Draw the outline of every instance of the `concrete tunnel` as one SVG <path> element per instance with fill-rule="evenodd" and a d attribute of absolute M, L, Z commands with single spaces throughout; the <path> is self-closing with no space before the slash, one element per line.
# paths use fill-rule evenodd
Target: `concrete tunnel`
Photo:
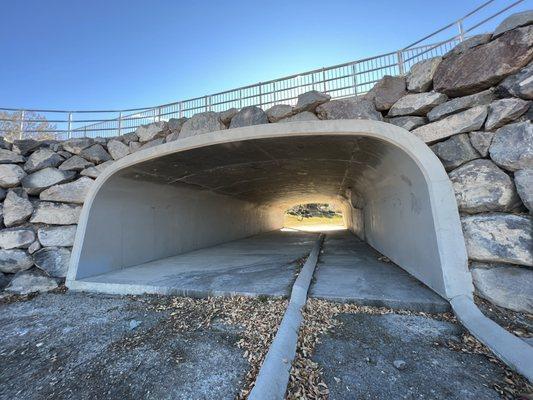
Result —
<path fill-rule="evenodd" d="M 116 162 L 99 176 L 89 193 L 81 214 L 66 284 L 72 289 L 124 294 L 129 293 L 168 293 L 168 289 L 146 284 L 129 285 L 106 282 L 105 274 L 192 251 L 282 228 L 284 211 L 293 205 L 312 202 L 333 203 L 342 209 L 348 229 L 445 299 L 451 299 L 459 295 L 472 296 L 472 284 L 467 265 L 467 256 L 453 189 L 443 166 L 427 145 L 408 131 L 387 123 L 365 120 L 336 120 L 267 124 L 213 132 L 168 143 L 134 153 Z M 105 277 L 96 281 L 91 277 Z"/>

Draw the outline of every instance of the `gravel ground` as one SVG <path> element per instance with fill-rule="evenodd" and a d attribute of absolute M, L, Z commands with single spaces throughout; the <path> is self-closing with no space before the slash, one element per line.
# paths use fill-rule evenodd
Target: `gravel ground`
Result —
<path fill-rule="evenodd" d="M 0 399 L 233 399 L 242 388 L 250 366 L 237 342 L 241 339 L 241 328 L 221 322 L 203 324 L 200 316 L 192 316 L 185 306 L 176 312 L 174 307 L 160 306 L 162 298 L 152 297 L 135 298 L 71 293 L 60 293 L 40 295 L 29 300 L 0 304 L 0 329 L 2 336 L 0 343 Z M 177 321 L 175 314 L 191 316 Z"/>

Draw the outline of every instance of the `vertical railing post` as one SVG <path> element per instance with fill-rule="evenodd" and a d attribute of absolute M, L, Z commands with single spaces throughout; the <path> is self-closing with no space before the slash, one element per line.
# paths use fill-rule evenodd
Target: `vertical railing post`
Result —
<path fill-rule="evenodd" d="M 118 136 L 121 136 L 122 124 L 122 112 L 119 113 L 118 124 Z"/>
<path fill-rule="evenodd" d="M 182 102 L 179 102 L 178 105 L 178 112 L 179 118 L 182 118 L 183 116 L 183 107 Z"/>
<path fill-rule="evenodd" d="M 243 89 L 239 90 L 239 109 L 242 109 L 242 90 Z"/>
<path fill-rule="evenodd" d="M 70 139 L 72 134 L 72 112 L 69 112 L 68 115 L 68 139 Z"/>
<path fill-rule="evenodd" d="M 464 21 L 460 20 L 456 22 L 458 23 L 457 24 L 459 32 L 459 38 L 460 42 L 463 42 L 464 40 L 464 31 L 463 22 Z"/>
<path fill-rule="evenodd" d="M 325 68 L 322 69 L 323 86 L 323 92 L 326 93 L 327 93 L 327 88 L 326 77 Z"/>
<path fill-rule="evenodd" d="M 276 105 L 277 92 L 276 91 L 276 82 L 273 82 L 273 105 Z"/>
<path fill-rule="evenodd" d="M 262 84 L 260 81 L 258 85 L 259 87 L 259 107 L 262 107 Z"/>
<path fill-rule="evenodd" d="M 205 96 L 204 99 L 204 104 L 205 110 L 207 113 L 208 109 L 208 96 Z"/>
<path fill-rule="evenodd" d="M 405 71 L 404 68 L 403 54 L 402 50 L 399 50 L 398 52 L 397 50 L 398 67 L 399 71 L 399 75 L 403 75 Z"/>
<path fill-rule="evenodd" d="M 161 120 L 161 107 L 157 107 L 157 122 L 160 122 Z"/>
<path fill-rule="evenodd" d="M 22 110 L 20 116 L 19 133 L 19 139 L 23 139 L 24 122 L 25 116 L 25 112 L 26 111 Z"/>
<path fill-rule="evenodd" d="M 357 84 L 356 67 L 356 63 L 352 64 L 352 74 L 353 82 L 354 92 L 354 96 L 358 97 L 357 88 Z"/>

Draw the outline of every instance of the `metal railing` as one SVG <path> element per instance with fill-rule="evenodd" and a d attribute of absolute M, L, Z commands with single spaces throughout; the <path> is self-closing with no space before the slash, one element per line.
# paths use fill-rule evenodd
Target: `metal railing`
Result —
<path fill-rule="evenodd" d="M 102 137 L 119 136 L 133 131 L 140 125 L 174 118 L 189 117 L 199 112 L 212 111 L 220 112 L 233 107 L 239 109 L 246 106 L 257 106 L 265 109 L 276 104 L 284 104 L 295 105 L 298 95 L 311 90 L 317 90 L 329 94 L 334 99 L 358 96 L 367 92 L 385 75 L 405 75 L 415 63 L 426 59 L 443 55 L 488 22 L 520 4 L 523 0 L 512 2 L 505 7 L 492 12 L 488 17 L 476 21 L 476 17 L 480 17 L 480 11 L 492 5 L 495 0 L 491 0 L 484 3 L 464 16 L 402 49 L 377 56 L 318 69 L 200 97 L 151 107 L 133 109 L 76 111 L 66 110 L 35 110 L 0 108 L 0 136 L 18 131 L 18 138 L 42 136 L 63 139 L 74 137 Z M 445 39 L 437 41 L 436 39 L 445 35 Z M 434 43 L 423 44 L 429 41 Z"/>

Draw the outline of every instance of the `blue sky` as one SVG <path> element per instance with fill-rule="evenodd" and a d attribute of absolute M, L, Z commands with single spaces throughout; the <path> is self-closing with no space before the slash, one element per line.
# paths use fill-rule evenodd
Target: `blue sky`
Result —
<path fill-rule="evenodd" d="M 448 23 L 480 5 L 482 1 L 383 0 L 379 1 L 298 0 L 270 1 L 141 1 L 101 0 L 81 1 L 3 0 L 0 18 L 0 107 L 50 108 L 57 109 L 102 109 L 143 107 L 194 97 L 303 71 L 388 52 L 404 46 Z M 491 10 L 505 7 L 510 1 L 496 0 Z M 532 0 L 527 0 L 515 10 L 531 8 Z"/>

